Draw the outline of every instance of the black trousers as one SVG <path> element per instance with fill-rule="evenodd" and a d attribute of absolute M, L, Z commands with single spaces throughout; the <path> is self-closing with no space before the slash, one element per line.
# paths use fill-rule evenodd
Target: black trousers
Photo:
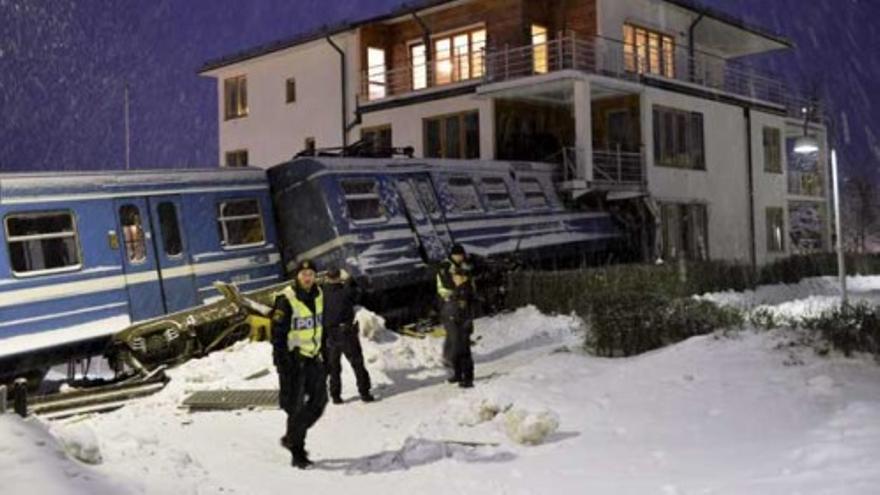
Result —
<path fill-rule="evenodd" d="M 279 400 L 281 408 L 287 412 L 286 435 L 293 452 L 303 452 L 307 430 L 314 425 L 323 413 L 327 403 L 326 373 L 323 364 L 319 358 L 308 358 L 290 353 L 279 367 Z"/>
<path fill-rule="evenodd" d="M 370 394 L 371 382 L 369 374 L 365 367 L 363 355 L 358 333 L 360 333 L 357 324 L 325 328 L 324 354 L 329 376 L 329 382 L 330 396 L 336 398 L 341 397 L 342 388 L 341 381 L 342 364 L 341 359 L 344 354 L 355 374 L 358 391 L 361 397 Z"/>
<path fill-rule="evenodd" d="M 444 303 L 442 314 L 443 323 L 446 331 L 446 340 L 444 344 L 444 358 L 449 360 L 453 373 L 453 378 L 464 384 L 472 384 L 474 376 L 474 365 L 471 350 L 471 336 L 473 332 L 473 321 L 466 308 L 461 308 L 455 301 L 449 301 Z"/>

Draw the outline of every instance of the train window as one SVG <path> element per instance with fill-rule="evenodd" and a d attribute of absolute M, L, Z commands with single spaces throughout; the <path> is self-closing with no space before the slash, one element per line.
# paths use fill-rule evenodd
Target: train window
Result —
<path fill-rule="evenodd" d="M 419 199 L 415 190 L 410 182 L 405 180 L 398 180 L 397 185 L 400 195 L 403 200 L 407 210 L 417 221 L 423 221 L 426 219 L 424 207 Z"/>
<path fill-rule="evenodd" d="M 468 212 L 483 211 L 479 198 L 478 193 L 472 179 L 468 177 L 453 177 L 448 180 L 449 191 L 454 201 L 453 211 L 460 212 Z"/>
<path fill-rule="evenodd" d="M 341 181 L 341 185 L 344 194 L 350 220 L 354 222 L 365 222 L 385 219 L 385 211 L 382 205 L 378 190 L 378 183 L 373 179 L 350 179 Z"/>
<path fill-rule="evenodd" d="M 512 210 L 513 206 L 507 185 L 501 177 L 483 177 L 481 181 L 482 188 L 486 195 L 490 209 L 495 210 Z"/>
<path fill-rule="evenodd" d="M 73 215 L 68 212 L 54 212 L 50 213 L 9 215 L 5 222 L 12 269 L 15 275 L 34 275 L 71 270 L 81 267 L 81 263 L 77 233 Z"/>
<path fill-rule="evenodd" d="M 132 263 L 143 263 L 146 259 L 146 240 L 139 209 L 133 205 L 123 205 L 120 209 L 119 214 L 122 226 L 123 236 L 128 260 Z"/>
<path fill-rule="evenodd" d="M 182 241 L 178 217 L 174 203 L 168 202 L 163 202 L 158 205 L 158 213 L 164 251 L 167 256 L 172 257 L 181 255 L 183 250 Z"/>
<path fill-rule="evenodd" d="M 265 243 L 265 235 L 263 221 L 259 205 L 256 199 L 249 200 L 237 200 L 221 202 L 218 206 L 218 218 L 217 223 L 222 247 L 227 248 L 251 246 Z"/>
<path fill-rule="evenodd" d="M 433 187 L 429 180 L 425 179 L 416 180 L 416 185 L 421 202 L 431 217 L 435 217 L 439 215 L 440 209 Z"/>
<path fill-rule="evenodd" d="M 548 206 L 548 200 L 539 181 L 533 177 L 521 177 L 519 180 L 520 187 L 525 197 L 528 207 L 533 208 L 543 208 Z"/>

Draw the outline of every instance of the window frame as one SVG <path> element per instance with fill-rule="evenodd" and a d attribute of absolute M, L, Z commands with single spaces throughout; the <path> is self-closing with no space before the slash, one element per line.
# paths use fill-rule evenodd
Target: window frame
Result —
<path fill-rule="evenodd" d="M 249 110 L 247 94 L 247 74 L 241 74 L 223 79 L 224 89 L 224 116 L 226 121 L 247 117 L 249 114 Z M 231 84 L 235 86 L 231 91 Z"/>
<path fill-rule="evenodd" d="M 480 113 L 478 109 L 432 116 L 423 118 L 423 157 L 428 158 L 459 159 L 479 159 L 481 154 L 480 143 Z M 448 123 L 450 119 L 458 119 L 458 154 L 454 157 L 447 153 L 449 144 Z M 436 156 L 430 154 L 429 139 L 429 124 L 437 121 L 439 128 L 438 140 L 440 153 Z M 469 150 L 467 119 L 474 115 L 476 119 L 476 130 L 475 149 Z M 469 158 L 468 151 L 474 152 Z"/>
<path fill-rule="evenodd" d="M 175 201 L 167 200 L 160 200 L 156 206 L 157 218 L 157 222 L 159 226 L 159 231 L 162 237 L 161 247 L 163 252 L 168 259 L 174 260 L 178 260 L 183 258 L 186 251 L 186 247 L 184 237 L 178 205 Z M 167 204 L 173 208 L 177 239 L 179 242 L 179 247 L 180 251 L 176 254 L 170 254 L 168 251 L 168 241 L 169 239 L 165 230 L 165 225 L 163 221 L 162 206 Z"/>
<path fill-rule="evenodd" d="M 380 182 L 378 178 L 370 176 L 352 176 L 348 177 L 339 177 L 338 182 L 345 206 L 347 219 L 352 225 L 371 225 L 385 223 L 389 221 L 390 217 L 387 209 L 382 199 L 380 192 Z M 352 212 L 349 202 L 350 200 L 357 201 L 371 200 L 376 199 L 381 216 L 363 219 L 353 219 Z M 364 193 L 348 194 L 345 189 L 345 182 L 355 182 L 358 181 L 363 182 L 368 181 L 372 182 L 374 192 L 370 193 Z"/>
<path fill-rule="evenodd" d="M 445 177 L 445 184 L 449 193 L 449 197 L 453 200 L 449 213 L 455 215 L 473 215 L 487 212 L 486 208 L 482 200 L 480 192 L 474 179 L 470 175 L 457 174 L 453 174 Z M 459 180 L 464 180 L 468 181 L 470 190 L 472 190 L 475 201 L 476 208 L 467 210 L 461 209 L 458 200 L 458 196 L 452 191 L 456 187 L 469 187 L 463 184 L 459 185 L 453 185 L 453 181 Z"/>
<path fill-rule="evenodd" d="M 678 43 L 675 34 L 657 29 L 653 29 L 637 23 L 626 21 L 623 25 L 623 34 L 622 38 L 624 70 L 639 74 L 655 75 L 672 79 L 676 79 L 676 68 L 677 64 L 675 58 Z M 652 36 L 657 39 L 657 49 L 656 54 L 652 53 L 651 42 Z M 643 35 L 644 45 L 639 44 L 640 35 Z M 654 55 L 658 67 L 653 67 Z M 640 53 L 642 45 L 645 53 Z"/>
<path fill-rule="evenodd" d="M 514 202 L 508 184 L 502 177 L 496 176 L 483 176 L 479 178 L 480 188 L 484 196 L 489 212 L 509 212 L 515 210 Z M 502 207 L 496 207 L 496 203 L 492 199 L 492 195 L 501 195 L 500 187 L 503 187 L 506 200 L 506 206 Z M 494 191 L 490 189 L 494 187 L 499 188 Z M 494 184 L 486 184 L 491 181 Z"/>
<path fill-rule="evenodd" d="M 381 137 L 383 132 L 387 131 L 388 135 L 388 145 L 387 149 L 390 150 L 393 146 L 393 132 L 391 123 L 366 127 L 362 127 L 360 131 L 361 140 L 366 140 L 366 136 L 369 134 L 373 134 Z M 384 150 L 387 148 L 380 148 L 376 145 L 381 144 L 379 140 L 374 140 L 371 142 L 372 146 L 372 150 L 375 154 L 380 150 Z"/>
<path fill-rule="evenodd" d="M 771 126 L 764 126 L 762 130 L 762 136 L 764 159 L 764 173 L 782 174 L 784 169 L 783 164 L 782 130 L 777 127 Z M 767 136 L 775 136 L 775 151 L 769 141 Z"/>
<path fill-rule="evenodd" d="M 84 266 L 83 254 L 78 225 L 78 217 L 75 211 L 71 209 L 62 209 L 60 210 L 50 210 L 15 212 L 10 212 L 3 217 L 3 224 L 7 254 L 9 261 L 9 268 L 10 272 L 14 278 L 25 279 L 51 275 L 76 272 L 82 270 Z M 77 263 L 59 268 L 36 270 L 25 272 L 19 272 L 15 271 L 10 246 L 11 242 L 27 242 L 27 240 L 39 240 L 37 239 L 29 239 L 22 241 L 17 238 L 10 235 L 9 228 L 9 222 L 10 218 L 19 217 L 43 217 L 56 215 L 65 214 L 70 216 L 73 233 Z M 59 238 L 63 236 L 53 236 L 53 238 Z"/>
<path fill-rule="evenodd" d="M 244 168 L 249 166 L 249 154 L 248 149 L 244 148 L 226 151 L 225 154 L 225 162 L 224 166 L 227 168 Z M 241 156 L 244 156 L 244 163 L 239 163 Z M 233 157 L 238 157 L 234 160 L 229 159 Z M 237 163 L 232 164 L 233 161 Z"/>
<path fill-rule="evenodd" d="M 547 209 L 551 208 L 551 202 L 541 182 L 537 177 L 531 176 L 517 176 L 517 185 L 519 188 L 525 202 L 525 207 L 528 209 Z M 543 199 L 543 205 L 534 205 L 529 200 L 530 197 L 537 197 L 538 192 Z M 537 191 L 529 191 L 526 187 L 522 187 L 524 183 L 534 183 L 537 187 Z"/>
<path fill-rule="evenodd" d="M 390 96 L 388 85 L 388 50 L 382 47 L 370 46 L 366 46 L 366 53 L 367 79 L 367 101 L 373 101 L 380 100 Z M 377 54 L 381 52 L 382 64 L 371 65 L 370 60 L 373 53 Z"/>
<path fill-rule="evenodd" d="M 786 254 L 786 236 L 785 225 L 786 211 L 785 207 L 779 206 L 769 206 L 765 208 L 765 219 L 766 247 L 768 254 Z M 781 230 L 780 234 L 778 238 L 773 234 L 777 227 Z M 779 221 L 779 224 L 771 223 L 771 218 Z"/>
<path fill-rule="evenodd" d="M 221 248 L 225 251 L 234 251 L 266 245 L 268 241 L 265 221 L 263 213 L 263 209 L 259 198 L 255 197 L 232 197 L 230 198 L 223 198 L 216 201 L 216 222 L 222 225 L 221 231 L 226 235 L 219 235 L 219 243 Z M 230 245 L 228 242 L 228 232 L 224 221 L 248 219 L 249 218 L 257 218 L 260 223 L 262 237 L 262 241 L 250 243 Z M 229 203 L 243 202 L 246 201 L 251 201 L 255 203 L 257 207 L 257 214 L 222 217 L 222 205 Z M 224 244 L 224 237 L 227 242 Z"/>
<path fill-rule="evenodd" d="M 550 32 L 546 24 L 535 22 L 530 23 L 530 39 L 532 47 L 532 68 L 534 74 L 545 74 L 549 73 L 550 63 L 549 51 L 550 45 Z M 544 41 L 539 41 L 542 36 Z"/>
<path fill-rule="evenodd" d="M 410 39 L 407 43 L 407 58 L 409 63 L 411 87 L 414 91 L 435 87 L 476 80 L 486 76 L 486 56 L 489 40 L 489 33 L 486 23 L 480 22 L 430 35 L 430 48 L 425 43 L 425 38 Z M 456 77 L 456 73 L 454 59 L 455 53 L 454 38 L 467 34 L 468 38 L 468 77 Z M 439 82 L 438 77 L 439 72 L 438 65 L 440 61 L 436 47 L 436 41 L 448 40 L 450 44 L 449 60 L 452 65 L 449 82 Z M 421 47 L 424 52 L 424 64 L 416 66 L 413 53 L 417 47 Z M 473 34 L 483 31 L 483 41 L 475 41 Z M 416 81 L 425 83 L 416 85 Z M 474 67 L 480 67 L 475 72 Z"/>
<path fill-rule="evenodd" d="M 661 241 L 661 254 L 664 259 L 673 260 L 682 259 L 681 249 L 673 255 L 670 251 L 672 247 L 685 249 L 683 259 L 695 261 L 711 261 L 709 222 L 710 211 L 707 203 L 694 202 L 660 201 L 661 220 L 660 231 L 662 237 Z M 675 243 L 671 242 L 673 238 L 670 234 L 672 222 L 668 222 L 670 210 L 674 215 L 676 230 Z M 694 252 L 691 248 L 699 248 L 698 244 L 700 232 L 702 234 L 704 253 Z M 699 225 L 690 217 L 697 208 L 700 212 Z M 699 227 L 699 232 L 694 231 L 693 226 Z M 705 253 L 705 257 L 700 256 Z"/>
<path fill-rule="evenodd" d="M 707 160 L 705 132 L 705 118 L 702 112 L 694 112 L 661 105 L 653 105 L 652 112 L 654 166 L 684 170 L 707 171 Z M 687 163 L 678 163 L 684 161 L 681 157 L 685 157 Z M 694 123 L 698 121 L 699 127 Z"/>

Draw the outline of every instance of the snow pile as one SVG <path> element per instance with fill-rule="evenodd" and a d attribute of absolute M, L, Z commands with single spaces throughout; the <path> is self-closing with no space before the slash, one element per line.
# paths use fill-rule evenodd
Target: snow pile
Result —
<path fill-rule="evenodd" d="M 67 452 L 76 459 L 87 464 L 97 465 L 102 463 L 102 458 L 100 448 L 96 434 L 89 425 L 79 423 L 75 423 L 71 425 L 65 425 L 61 424 L 51 429 L 51 433 L 61 442 Z"/>
<path fill-rule="evenodd" d="M 559 426 L 559 419 L 557 414 L 549 410 L 537 412 L 531 412 L 521 409 L 513 409 L 504 414 L 504 419 L 506 430 L 508 437 L 519 444 L 532 445 L 536 445 L 541 443 L 551 434 L 556 432 Z"/>

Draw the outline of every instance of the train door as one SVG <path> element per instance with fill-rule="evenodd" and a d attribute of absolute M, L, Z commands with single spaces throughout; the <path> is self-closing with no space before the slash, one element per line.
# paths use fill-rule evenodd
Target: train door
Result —
<path fill-rule="evenodd" d="M 434 263 L 442 260 L 447 257 L 452 244 L 452 240 L 430 176 L 429 174 L 408 174 L 397 178 L 397 188 L 406 210 L 406 215 L 419 243 L 421 255 L 426 263 Z"/>
<path fill-rule="evenodd" d="M 185 220 L 182 216 L 181 200 L 179 196 L 162 196 L 149 198 L 150 215 L 155 239 L 154 243 L 159 271 L 159 278 L 167 312 L 175 312 L 195 306 L 199 303 L 194 272 L 191 265 L 192 262 L 185 235 Z"/>
<path fill-rule="evenodd" d="M 121 244 L 124 271 L 129 301 L 130 317 L 133 322 L 140 321 L 164 314 L 166 309 L 159 280 L 159 274 L 149 217 L 149 209 L 146 200 L 141 198 L 126 198 L 115 201 Z"/>

